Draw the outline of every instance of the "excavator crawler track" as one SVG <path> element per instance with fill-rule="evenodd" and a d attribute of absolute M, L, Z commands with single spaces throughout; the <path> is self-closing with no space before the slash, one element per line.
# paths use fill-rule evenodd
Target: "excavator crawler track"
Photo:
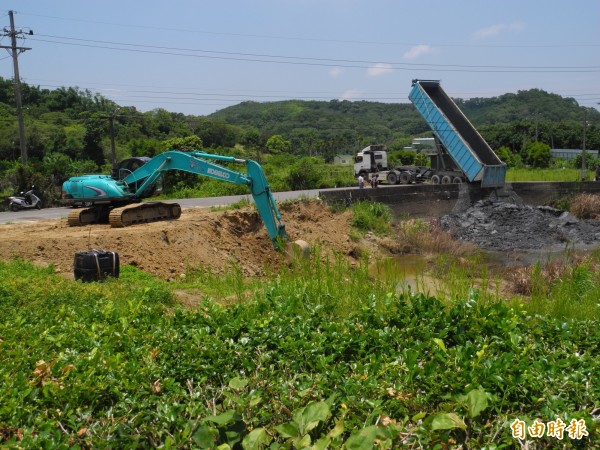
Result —
<path fill-rule="evenodd" d="M 108 208 L 104 206 L 93 206 L 91 207 L 74 209 L 69 212 L 67 220 L 69 226 L 82 226 L 94 223 L 106 223 L 108 218 Z"/>
<path fill-rule="evenodd" d="M 173 220 L 178 219 L 181 215 L 181 208 L 179 204 L 175 203 L 153 202 L 140 203 L 112 209 L 109 215 L 109 222 L 112 227 L 124 227 L 136 224 L 167 220 Z"/>

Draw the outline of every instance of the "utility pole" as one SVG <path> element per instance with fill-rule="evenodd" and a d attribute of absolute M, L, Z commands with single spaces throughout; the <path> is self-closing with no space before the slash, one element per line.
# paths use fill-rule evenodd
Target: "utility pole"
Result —
<path fill-rule="evenodd" d="M 586 170 L 586 139 L 587 117 L 587 109 L 584 109 L 583 131 L 583 138 L 582 159 L 582 181 L 585 181 L 587 177 Z"/>
<path fill-rule="evenodd" d="M 10 49 L 12 54 L 14 70 L 15 96 L 16 102 L 16 110 L 18 119 L 20 147 L 21 153 L 21 161 L 25 166 L 27 163 L 27 151 L 25 133 L 21 95 L 20 78 L 18 64 L 18 54 L 32 48 L 20 47 L 17 46 L 16 37 L 25 34 L 22 30 L 16 31 L 14 23 L 13 11 L 9 10 L 10 26 L 10 30 L 4 27 L 4 36 L 10 36 L 11 40 L 11 46 L 0 46 L 0 48 Z M 28 34 L 33 36 L 33 31 L 29 30 Z"/>

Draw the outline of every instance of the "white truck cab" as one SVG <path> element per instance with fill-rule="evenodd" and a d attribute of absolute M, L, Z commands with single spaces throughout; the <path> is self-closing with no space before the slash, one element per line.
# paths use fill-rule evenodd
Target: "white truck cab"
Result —
<path fill-rule="evenodd" d="M 355 176 L 362 174 L 364 175 L 381 171 L 388 170 L 387 152 L 384 149 L 386 148 L 382 145 L 371 145 L 366 147 L 355 156 L 354 172 Z"/>

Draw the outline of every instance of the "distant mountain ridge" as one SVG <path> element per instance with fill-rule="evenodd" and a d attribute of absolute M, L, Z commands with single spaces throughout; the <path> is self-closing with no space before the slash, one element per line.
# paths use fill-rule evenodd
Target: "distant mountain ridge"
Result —
<path fill-rule="evenodd" d="M 365 141 L 390 142 L 409 136 L 428 134 L 430 130 L 410 103 L 383 103 L 368 101 L 333 100 L 329 101 L 297 100 L 288 100 L 273 102 L 245 102 L 222 109 L 208 116 L 237 126 L 255 128 L 265 135 L 279 134 L 293 140 L 296 135 L 312 132 L 318 136 L 345 135 L 353 134 L 363 137 Z M 527 127 L 538 126 L 538 131 L 558 123 L 569 127 L 581 126 L 584 108 L 580 106 L 574 98 L 567 98 L 538 89 L 531 89 L 488 98 L 454 99 L 461 110 L 477 128 L 485 131 L 509 125 L 522 124 Z M 590 121 L 600 122 L 600 112 L 587 107 Z"/>

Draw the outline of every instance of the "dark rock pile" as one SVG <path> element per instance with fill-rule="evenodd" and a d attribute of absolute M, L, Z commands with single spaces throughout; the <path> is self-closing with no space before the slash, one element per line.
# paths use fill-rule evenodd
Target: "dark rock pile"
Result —
<path fill-rule="evenodd" d="M 593 220 L 580 220 L 567 212 L 545 206 L 530 206 L 519 203 L 485 200 L 479 200 L 466 209 L 443 216 L 440 220 L 441 227 L 452 234 L 455 239 L 473 242 L 483 249 L 495 251 L 529 250 L 538 249 L 556 249 L 569 247 L 576 248 L 588 248 L 600 244 L 600 222 Z"/>

